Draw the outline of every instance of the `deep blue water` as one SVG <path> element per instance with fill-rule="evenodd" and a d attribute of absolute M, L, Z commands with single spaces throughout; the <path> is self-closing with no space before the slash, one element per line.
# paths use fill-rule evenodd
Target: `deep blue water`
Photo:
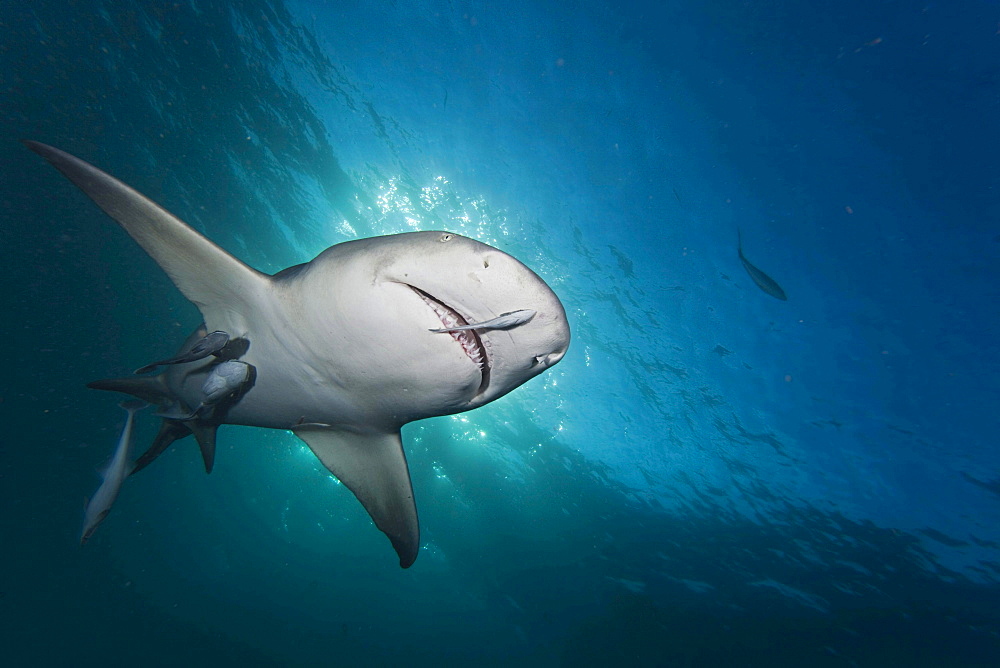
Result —
<path fill-rule="evenodd" d="M 996 2 L 724 0 L 651 3 L 423 2 L 21 2 L 0 9 L 3 300 L 0 627 L 4 661 L 20 665 L 407 665 L 880 666 L 995 665 L 1000 661 L 1000 327 L 1000 5 Z M 83 498 L 93 492 L 124 417 L 115 397 L 83 386 L 170 354 L 200 318 L 151 260 L 76 189 L 16 141 L 44 140 L 94 163 L 150 196 L 255 268 L 272 273 L 348 239 L 418 229 L 449 229 L 496 245 L 533 267 L 563 299 L 575 336 L 566 360 L 501 400 L 470 413 L 411 424 L 403 430 L 423 530 L 421 555 L 406 571 L 358 503 L 291 433 L 224 427 L 215 472 L 205 476 L 194 444 L 184 440 L 126 484 L 111 514 L 86 546 L 78 546 Z M 778 301 L 754 286 L 736 254 L 738 227 L 748 259 L 782 284 L 789 300 Z M 156 432 L 152 415 L 140 413 L 140 447 Z"/>

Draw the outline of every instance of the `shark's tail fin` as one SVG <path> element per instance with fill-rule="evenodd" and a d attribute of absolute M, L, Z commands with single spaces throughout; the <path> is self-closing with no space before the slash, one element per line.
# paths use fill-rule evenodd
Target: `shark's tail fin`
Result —
<path fill-rule="evenodd" d="M 173 402 L 173 399 L 161 375 L 151 377 L 124 377 L 98 380 L 87 384 L 88 388 L 129 394 L 151 404 L 160 405 Z"/>
<path fill-rule="evenodd" d="M 165 419 L 158 434 L 150 448 L 135 462 L 132 474 L 144 468 L 161 454 L 174 441 L 194 433 L 200 448 L 207 473 L 211 473 L 214 465 L 217 425 L 196 420 L 186 422 L 170 419 Z M 132 395 L 146 402 L 160 406 L 176 404 L 176 400 L 166 385 L 162 375 L 147 377 L 124 377 L 99 380 L 87 384 L 87 388 L 118 392 Z"/>
<path fill-rule="evenodd" d="M 136 460 L 129 475 L 134 474 L 146 467 L 161 454 L 175 441 L 194 434 L 203 458 L 206 473 L 212 473 L 215 458 L 217 425 L 209 424 L 196 420 L 186 422 L 170 419 L 164 419 L 158 433 L 150 447 Z"/>
<path fill-rule="evenodd" d="M 173 442 L 191 434 L 191 430 L 181 422 L 178 421 L 163 419 L 160 430 L 149 449 L 136 460 L 130 473 L 131 475 L 146 467 L 169 447 Z"/>

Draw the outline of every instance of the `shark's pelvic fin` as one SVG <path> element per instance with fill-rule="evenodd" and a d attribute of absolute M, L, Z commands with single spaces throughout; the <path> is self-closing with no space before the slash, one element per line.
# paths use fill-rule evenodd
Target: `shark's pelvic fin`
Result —
<path fill-rule="evenodd" d="M 399 557 L 401 568 L 408 568 L 416 559 L 419 549 L 419 527 L 408 469 L 399 433 L 359 432 L 342 427 L 314 424 L 303 424 L 293 428 L 293 432 L 303 440 L 319 458 L 329 471 L 351 490 L 368 512 L 378 528 L 388 536 Z"/>
<path fill-rule="evenodd" d="M 187 426 L 194 435 L 198 443 L 202 456 L 206 472 L 209 474 L 213 471 L 216 447 L 216 434 L 218 425 L 195 419 L 187 423 Z"/>
<path fill-rule="evenodd" d="M 26 146 L 46 159 L 124 228 L 129 235 L 160 265 L 183 294 L 199 308 L 208 324 L 215 328 L 220 323 L 233 323 L 234 305 L 254 299 L 254 292 L 268 290 L 270 278 L 242 263 L 179 219 L 140 193 L 90 164 L 56 148 L 35 141 L 24 141 Z"/>

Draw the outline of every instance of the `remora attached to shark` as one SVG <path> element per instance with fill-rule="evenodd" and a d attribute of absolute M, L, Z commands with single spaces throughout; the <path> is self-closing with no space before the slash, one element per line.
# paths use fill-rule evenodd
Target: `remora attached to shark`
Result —
<path fill-rule="evenodd" d="M 411 566 L 419 551 L 418 519 L 399 428 L 410 421 L 467 411 L 499 398 L 563 358 L 571 336 L 562 304 L 546 283 L 518 260 L 489 245 L 449 232 L 417 232 L 355 240 L 330 247 L 313 260 L 269 276 L 248 267 L 140 193 L 88 163 L 50 146 L 28 140 L 25 145 L 46 159 L 110 215 L 160 265 L 183 294 L 199 308 L 204 320 L 177 355 L 182 356 L 212 330 L 247 343 L 240 359 L 257 370 L 253 386 L 224 410 L 182 421 L 166 417 L 152 447 L 135 465 L 141 469 L 175 440 L 194 433 L 210 471 L 218 425 L 233 424 L 292 430 L 359 499 L 379 529 L 389 537 L 403 567 Z M 91 387 L 128 393 L 156 405 L 164 412 L 175 410 L 193 414 L 204 398 L 203 386 L 218 360 L 210 356 L 172 365 L 156 376 L 132 376 L 91 383 Z M 486 322 L 508 313 L 531 310 L 534 316 L 510 329 L 450 330 L 457 325 Z M 449 328 L 449 337 L 427 330 Z"/>
<path fill-rule="evenodd" d="M 110 460 L 101 472 L 102 482 L 95 494 L 88 500 L 85 508 L 83 529 L 81 535 L 81 545 L 87 542 L 100 523 L 105 519 L 118 495 L 124 480 L 130 473 L 130 454 L 132 445 L 135 413 L 143 408 L 148 404 L 137 400 L 129 400 L 118 404 L 127 412 L 127 418 L 122 430 L 118 443 Z"/>

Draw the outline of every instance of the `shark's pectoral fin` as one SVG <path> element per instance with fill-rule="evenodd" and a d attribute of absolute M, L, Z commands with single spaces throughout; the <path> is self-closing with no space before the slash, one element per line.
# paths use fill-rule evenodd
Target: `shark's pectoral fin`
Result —
<path fill-rule="evenodd" d="M 401 568 L 408 568 L 417 557 L 419 546 L 419 527 L 408 469 L 399 433 L 361 432 L 342 427 L 312 424 L 304 424 L 293 428 L 293 432 L 303 440 L 320 459 L 327 469 L 352 491 L 361 502 L 379 529 L 388 536 L 399 557 Z"/>
<path fill-rule="evenodd" d="M 24 141 L 26 146 L 46 159 L 124 228 L 127 233 L 160 265 L 183 294 L 198 307 L 211 327 L 222 329 L 232 326 L 243 327 L 239 314 L 247 312 L 240 305 L 256 298 L 257 293 L 269 290 L 270 278 L 245 265 L 176 217 L 132 188 L 90 164 L 56 148 L 35 141 Z"/>
<path fill-rule="evenodd" d="M 130 475 L 134 474 L 147 466 L 161 454 L 175 441 L 190 435 L 191 431 L 184 423 L 166 419 L 162 421 L 161 427 L 150 448 L 137 459 L 133 465 Z"/>

